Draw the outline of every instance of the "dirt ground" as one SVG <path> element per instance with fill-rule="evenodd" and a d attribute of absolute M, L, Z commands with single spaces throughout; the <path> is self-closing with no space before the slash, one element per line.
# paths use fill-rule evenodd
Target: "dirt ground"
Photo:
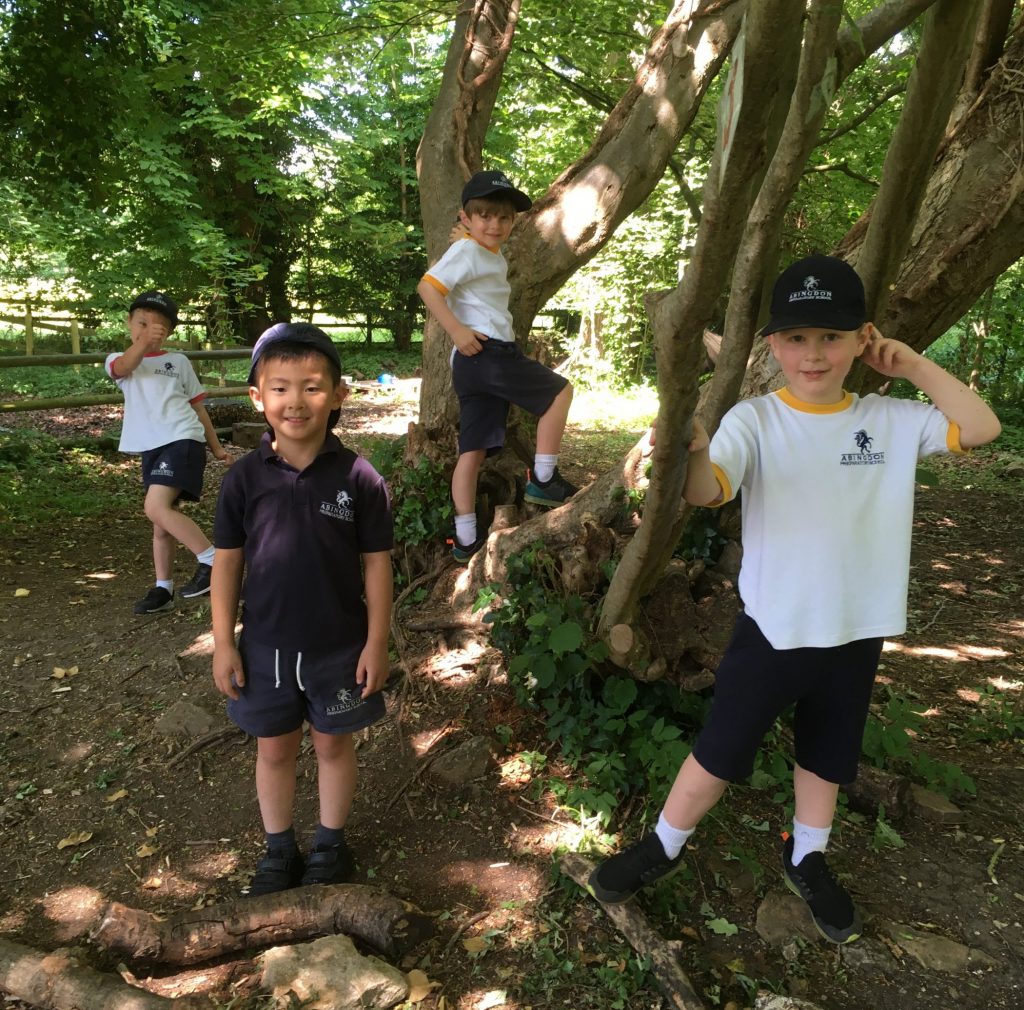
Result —
<path fill-rule="evenodd" d="M 847 950 L 804 939 L 770 947 L 754 930 L 759 905 L 780 887 L 776 838 L 785 825 L 769 793 L 736 788 L 695 837 L 690 869 L 640 900 L 667 939 L 682 940 L 686 968 L 708 1006 L 747 1007 L 757 986 L 809 999 L 825 1010 L 897 1010 L 948 1006 L 1018 1010 L 1024 1003 L 1024 754 L 1022 573 L 1024 510 L 1019 482 L 1005 491 L 970 488 L 970 459 L 960 480 L 918 492 L 909 634 L 887 645 L 877 700 L 889 682 L 928 713 L 916 743 L 935 758 L 958 763 L 977 783 L 977 796 L 957 796 L 963 822 L 944 825 L 915 816 L 893 825 L 904 845 L 874 849 L 875 824 L 842 823 L 832 851 L 866 917 L 865 937 Z M 0 568 L 0 822 L 6 863 L 0 873 L 0 935 L 43 949 L 79 942 L 79 905 L 93 894 L 164 914 L 237 896 L 259 854 L 262 840 L 252 783 L 253 743 L 237 734 L 210 736 L 230 727 L 210 677 L 209 602 L 181 601 L 170 613 L 135 619 L 130 605 L 149 585 L 148 527 L 141 513 L 22 534 L 5 531 Z M 560 854 L 579 845 L 584 829 L 539 786 L 524 751 L 549 754 L 547 774 L 559 774 L 557 758 L 535 715 L 515 708 L 498 655 L 458 631 L 444 635 L 410 635 L 405 672 L 397 668 L 386 693 L 390 718 L 363 734 L 359 748 L 362 781 L 348 832 L 365 880 L 437 915 L 437 934 L 400 967 L 421 967 L 439 986 L 418 1005 L 427 1009 L 667 1007 L 652 979 L 631 990 L 632 953 L 596 903 L 553 871 Z M 444 784 L 425 767 L 434 757 L 475 736 L 487 739 L 495 759 L 483 778 L 462 787 Z M 344 421 L 352 432 L 402 433 L 415 408 L 411 397 L 350 403 Z M 973 949 L 969 964 L 925 969 L 886 924 L 890 920 Z M 303 836 L 315 825 L 315 765 L 307 752 L 302 760 L 296 825 Z M 110 423 L 110 409 L 67 421 L 85 434 Z M 190 728 L 164 724 L 183 702 L 198 708 Z M 219 472 L 211 465 L 200 521 L 208 522 Z M 736 841 L 751 855 L 743 867 L 720 854 Z M 738 928 L 729 936 L 709 928 L 709 910 Z M 1000 738 L 999 727 L 1016 718 L 1017 737 Z M 594 476 L 583 467 L 565 467 L 571 480 Z M 1003 721 L 983 718 L 1003 698 Z M 179 555 L 178 580 L 190 575 L 190 561 Z M 199 739 L 210 742 L 182 756 Z"/>

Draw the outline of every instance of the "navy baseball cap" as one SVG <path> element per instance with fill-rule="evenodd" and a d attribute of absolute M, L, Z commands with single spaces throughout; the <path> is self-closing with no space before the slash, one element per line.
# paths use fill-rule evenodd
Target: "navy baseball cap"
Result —
<path fill-rule="evenodd" d="M 814 255 L 795 262 L 784 270 L 776 282 L 773 290 L 769 320 L 759 331 L 762 336 L 778 331 L 803 327 L 818 327 L 846 331 L 858 329 L 866 320 L 865 292 L 861 279 L 850 265 L 838 258 L 824 255 Z"/>
<path fill-rule="evenodd" d="M 309 323 L 283 323 L 275 324 L 263 332 L 253 348 L 248 384 L 254 386 L 256 366 L 260 358 L 269 347 L 275 344 L 285 342 L 296 344 L 306 344 L 325 355 L 341 371 L 341 361 L 337 348 L 329 336 L 319 328 Z"/>
<path fill-rule="evenodd" d="M 469 200 L 495 196 L 509 200 L 517 211 L 526 211 L 532 207 L 532 200 L 523 192 L 515 187 L 502 171 L 482 171 L 474 174 L 462 189 L 462 202 L 463 208 Z"/>
<path fill-rule="evenodd" d="M 174 300 L 162 292 L 155 290 L 148 290 L 136 296 L 129 307 L 129 315 L 137 309 L 146 308 L 159 312 L 169 320 L 172 328 L 178 324 L 178 307 Z"/>

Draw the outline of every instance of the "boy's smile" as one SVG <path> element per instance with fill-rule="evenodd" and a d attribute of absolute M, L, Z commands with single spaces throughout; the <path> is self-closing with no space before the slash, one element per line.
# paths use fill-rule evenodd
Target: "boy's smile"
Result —
<path fill-rule="evenodd" d="M 828 404 L 840 402 L 843 395 L 843 384 L 855 360 L 863 351 L 869 340 L 867 329 L 863 327 L 857 330 L 835 330 L 819 327 L 804 327 L 770 333 L 766 338 L 786 378 L 790 392 L 805 403 Z"/>
<path fill-rule="evenodd" d="M 341 384 L 335 385 L 326 363 L 320 354 L 312 354 L 305 358 L 294 360 L 272 358 L 262 363 L 257 386 L 250 388 L 250 395 L 256 408 L 265 414 L 267 422 L 274 430 L 276 450 L 287 459 L 290 452 L 297 448 L 319 449 L 327 433 L 327 424 L 330 413 L 342 404 L 348 389 Z"/>
<path fill-rule="evenodd" d="M 460 210 L 460 219 L 471 238 L 492 251 L 497 251 L 508 238 L 515 220 L 515 213 L 512 207 L 501 207 L 478 210 L 470 215 Z"/>

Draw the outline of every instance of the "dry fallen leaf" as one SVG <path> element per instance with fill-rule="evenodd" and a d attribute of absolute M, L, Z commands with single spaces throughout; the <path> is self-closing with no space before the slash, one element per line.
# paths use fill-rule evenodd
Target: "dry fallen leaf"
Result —
<path fill-rule="evenodd" d="M 472 937 L 462 940 L 463 948 L 471 953 L 479 953 L 487 948 L 487 943 L 483 938 L 477 937 Z"/>
<path fill-rule="evenodd" d="M 147 828 L 145 833 L 148 838 L 153 838 L 158 834 L 159 828 L 158 826 L 152 826 L 154 827 Z"/>
<path fill-rule="evenodd" d="M 122 788 L 111 794 L 106 797 L 106 802 L 109 804 L 113 803 L 128 796 L 129 794 L 127 789 Z"/>
<path fill-rule="evenodd" d="M 30 590 L 23 588 L 19 588 L 15 590 L 14 595 L 16 597 L 26 597 L 30 595 Z"/>
<path fill-rule="evenodd" d="M 140 886 L 145 889 L 154 890 L 160 888 L 163 882 L 161 877 L 155 875 L 147 878 L 142 882 Z"/>
<path fill-rule="evenodd" d="M 425 973 L 417 968 L 407 972 L 407 979 L 409 986 L 407 1001 L 411 1003 L 419 1002 L 428 996 L 434 988 L 439 988 L 440 982 L 431 981 Z"/>
<path fill-rule="evenodd" d="M 158 851 L 157 848 L 148 844 L 143 844 L 136 852 L 135 854 L 137 858 L 145 858 L 153 855 Z"/>
<path fill-rule="evenodd" d="M 93 833 L 89 831 L 74 832 L 57 843 L 58 850 L 79 845 L 89 841 L 93 837 Z"/>

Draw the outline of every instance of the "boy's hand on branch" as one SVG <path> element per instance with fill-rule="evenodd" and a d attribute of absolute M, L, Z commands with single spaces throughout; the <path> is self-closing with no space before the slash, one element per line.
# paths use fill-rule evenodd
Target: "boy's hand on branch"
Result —
<path fill-rule="evenodd" d="M 245 676 L 241 657 L 236 647 L 215 647 L 212 666 L 213 678 L 218 691 L 233 700 L 238 700 L 240 696 L 238 688 L 245 686 Z"/>
<path fill-rule="evenodd" d="M 909 378 L 923 357 L 904 343 L 894 339 L 884 338 L 873 324 L 867 323 L 869 340 L 860 358 L 864 363 L 883 375 L 896 378 Z"/>
<path fill-rule="evenodd" d="M 482 342 L 487 341 L 488 337 L 475 331 L 467 326 L 461 326 L 451 334 L 453 341 L 460 354 L 468 356 L 474 356 L 482 350 Z"/>
<path fill-rule="evenodd" d="M 699 420 L 695 417 L 693 420 L 693 430 L 691 440 L 688 446 L 688 450 L 691 454 L 708 448 L 710 441 L 709 437 L 705 429 Z"/>

